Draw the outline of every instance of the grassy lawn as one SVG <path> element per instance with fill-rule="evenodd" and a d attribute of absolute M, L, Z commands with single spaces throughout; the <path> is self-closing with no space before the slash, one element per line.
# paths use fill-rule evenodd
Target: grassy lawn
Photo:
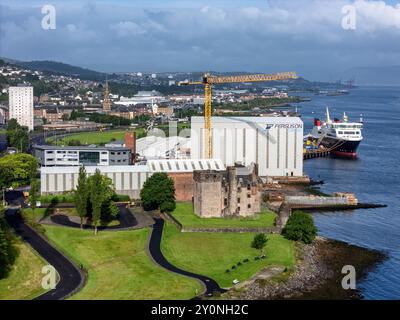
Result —
<path fill-rule="evenodd" d="M 113 139 L 118 140 L 124 140 L 124 135 L 127 130 L 110 130 L 102 132 L 98 131 L 79 133 L 70 134 L 65 137 L 61 140 L 57 141 L 57 145 L 66 145 L 68 141 L 73 140 L 79 140 L 83 144 L 92 144 L 103 145 L 109 142 Z M 138 138 L 144 134 L 144 128 L 139 128 L 133 131 L 136 131 Z M 52 143 L 52 138 L 49 138 L 48 141 Z"/>
<path fill-rule="evenodd" d="M 84 267 L 88 272 L 88 277 L 86 285 L 82 290 L 72 297 L 72 299 L 191 299 L 198 293 L 202 291 L 202 287 L 197 281 L 171 273 L 154 264 L 147 255 L 145 250 L 150 229 L 144 229 L 132 231 L 106 232 L 101 232 L 95 237 L 92 232 L 52 226 L 46 226 L 46 235 L 56 246 L 62 250 L 78 264 L 82 263 Z"/>
<path fill-rule="evenodd" d="M 33 222 L 32 221 L 36 222 L 40 220 L 42 218 L 47 216 L 51 214 L 51 211 L 46 208 L 36 208 L 33 213 L 31 208 L 24 208 L 22 214 L 25 219 L 29 222 Z"/>
<path fill-rule="evenodd" d="M 230 287 L 234 278 L 242 281 L 248 279 L 266 266 L 282 266 L 290 268 L 294 266 L 295 262 L 294 242 L 287 240 L 280 235 L 274 234 L 268 235 L 268 242 L 265 248 L 266 259 L 254 260 L 254 257 L 259 256 L 260 252 L 250 247 L 255 233 L 193 233 L 181 232 L 171 223 L 166 223 L 163 235 L 162 246 L 162 251 L 169 262 L 185 270 L 190 271 L 208 276 L 214 279 L 223 287 Z M 240 261 L 241 265 L 232 270 L 232 266 L 236 265 Z M 249 259 L 249 262 L 243 262 L 244 259 Z M 225 269 L 231 269 L 228 274 Z"/>
<path fill-rule="evenodd" d="M 240 218 L 201 218 L 193 213 L 192 203 L 188 202 L 182 203 L 176 203 L 176 208 L 171 214 L 185 227 L 205 228 L 220 227 L 218 228 L 225 227 L 239 228 L 242 227 L 269 227 L 274 226 L 276 215 L 274 212 L 265 209 L 263 212 L 252 217 Z"/>
<path fill-rule="evenodd" d="M 43 266 L 48 264 L 40 257 L 37 254 L 31 247 L 20 240 L 17 240 L 16 244 L 19 254 L 8 277 L 0 280 L 0 300 L 16 300 L 31 299 L 45 292 L 47 290 L 42 289 L 41 285 L 42 277 L 45 276 L 41 272 Z"/>

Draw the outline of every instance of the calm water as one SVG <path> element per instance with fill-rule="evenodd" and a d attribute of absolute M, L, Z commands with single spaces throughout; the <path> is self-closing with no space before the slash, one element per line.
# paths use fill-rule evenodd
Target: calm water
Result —
<path fill-rule="evenodd" d="M 346 191 L 354 192 L 361 202 L 387 204 L 387 208 L 324 213 L 314 213 L 315 222 L 321 235 L 331 238 L 370 248 L 386 251 L 390 258 L 380 265 L 363 281 L 357 284 L 366 299 L 400 299 L 400 173 L 400 88 L 361 87 L 351 91 L 350 95 L 333 97 L 319 96 L 311 96 L 312 101 L 302 103 L 300 108 L 305 126 L 305 133 L 308 133 L 312 126 L 314 117 L 324 118 L 326 105 L 330 107 L 331 117 L 342 117 L 344 110 L 351 120 L 358 121 L 362 112 L 364 120 L 363 141 L 358 150 L 359 159 L 355 160 L 345 160 L 325 158 L 306 160 L 304 166 L 306 174 L 315 179 L 322 179 L 326 182 L 320 189 L 325 192 Z"/>

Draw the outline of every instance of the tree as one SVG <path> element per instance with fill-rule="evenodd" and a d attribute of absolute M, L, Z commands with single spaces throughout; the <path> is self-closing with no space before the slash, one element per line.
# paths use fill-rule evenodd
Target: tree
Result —
<path fill-rule="evenodd" d="M 83 227 L 83 220 L 87 215 L 87 207 L 89 198 L 88 189 L 88 184 L 87 180 L 86 171 L 84 167 L 83 166 L 79 168 L 79 173 L 77 187 L 74 196 L 76 209 L 78 214 L 80 217 L 80 224 L 81 230 Z"/>
<path fill-rule="evenodd" d="M 26 152 L 29 148 L 29 138 L 28 129 L 27 127 L 23 127 L 19 125 L 16 119 L 10 119 L 7 124 L 7 142 L 10 147 L 13 147 L 17 149 L 21 152 Z"/>
<path fill-rule="evenodd" d="M 32 178 L 36 177 L 38 164 L 36 158 L 31 155 L 22 153 L 16 154 L 9 154 L 5 156 L 0 158 L 0 187 L 7 187 L 11 185 L 11 183 L 16 182 L 25 184 L 28 184 Z"/>
<path fill-rule="evenodd" d="M 32 179 L 30 185 L 29 201 L 31 209 L 32 209 L 32 218 L 34 222 L 35 220 L 35 214 L 36 204 L 38 200 L 39 196 L 39 181 L 36 179 Z"/>
<path fill-rule="evenodd" d="M 112 198 L 115 193 L 112 183 L 111 179 L 107 177 L 102 175 L 99 169 L 96 169 L 95 174 L 88 178 L 89 192 L 90 199 L 92 210 L 92 221 L 95 228 L 95 234 L 97 234 L 97 228 L 101 218 L 102 207 L 105 202 Z"/>
<path fill-rule="evenodd" d="M 290 240 L 298 241 L 302 241 L 307 244 L 311 243 L 314 240 L 318 230 L 317 229 L 314 224 L 313 218 L 308 214 L 301 211 L 294 211 L 290 216 L 288 220 L 286 225 L 282 231 L 284 237 Z"/>
<path fill-rule="evenodd" d="M 140 196 L 142 201 L 142 205 L 145 210 L 150 210 L 163 209 L 167 211 L 175 207 L 175 189 L 173 180 L 165 173 L 156 173 L 146 180 L 140 193 Z"/>
<path fill-rule="evenodd" d="M 260 233 L 256 235 L 255 235 L 253 240 L 251 244 L 251 247 L 261 251 L 261 253 L 263 253 L 263 249 L 265 246 L 268 240 L 265 235 L 266 234 Z"/>
<path fill-rule="evenodd" d="M 0 217 L 0 279 L 6 277 L 11 267 L 15 260 L 16 256 L 16 251 L 12 243 L 12 235 L 9 231 L 6 223 L 4 218 Z"/>

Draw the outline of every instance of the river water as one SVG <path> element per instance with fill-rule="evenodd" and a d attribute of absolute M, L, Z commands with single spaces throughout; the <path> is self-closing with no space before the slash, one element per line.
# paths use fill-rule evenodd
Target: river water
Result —
<path fill-rule="evenodd" d="M 312 128 L 314 116 L 324 119 L 326 105 L 330 108 L 331 117 L 342 117 L 344 111 L 349 117 L 349 121 L 358 121 L 362 113 L 364 121 L 363 140 L 358 150 L 358 160 L 352 160 L 324 158 L 306 160 L 304 164 L 305 173 L 315 179 L 323 179 L 325 183 L 320 190 L 325 192 L 346 191 L 355 193 L 360 202 L 387 204 L 385 208 L 337 212 L 317 213 L 313 214 L 320 235 L 365 247 L 384 251 L 388 254 L 389 258 L 372 271 L 365 280 L 356 284 L 366 299 L 400 299 L 400 165 L 400 88 L 390 87 L 360 87 L 351 90 L 349 95 L 337 96 L 310 96 L 313 100 L 299 104 L 299 108 L 305 125 L 305 135 Z"/>

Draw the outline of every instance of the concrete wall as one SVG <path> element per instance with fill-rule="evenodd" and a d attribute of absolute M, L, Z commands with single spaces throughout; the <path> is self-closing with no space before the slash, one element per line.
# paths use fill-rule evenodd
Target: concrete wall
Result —
<path fill-rule="evenodd" d="M 309 206 L 316 205 L 347 205 L 349 204 L 347 198 L 343 197 L 332 197 L 312 196 L 286 196 L 285 199 L 285 203 L 293 205 L 311 205 Z"/>

